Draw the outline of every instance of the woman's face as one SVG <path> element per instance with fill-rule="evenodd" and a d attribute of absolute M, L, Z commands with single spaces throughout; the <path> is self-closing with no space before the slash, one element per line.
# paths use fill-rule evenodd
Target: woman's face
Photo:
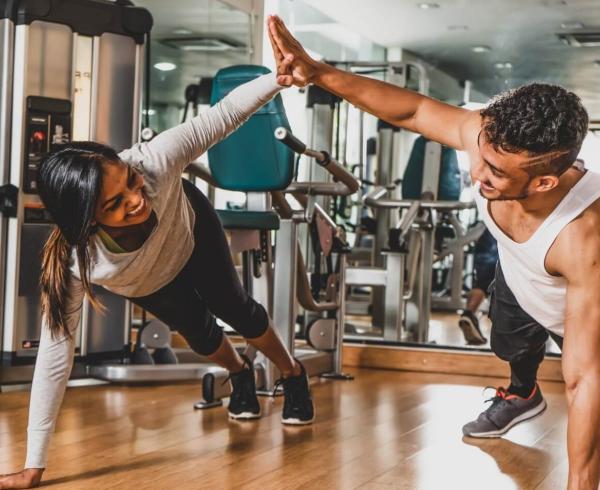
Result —
<path fill-rule="evenodd" d="M 103 164 L 103 174 L 101 190 L 96 206 L 95 220 L 100 224 L 111 227 L 125 227 L 143 223 L 150 217 L 151 207 L 144 191 L 144 180 L 142 175 L 129 166 L 121 162 L 112 162 Z"/>

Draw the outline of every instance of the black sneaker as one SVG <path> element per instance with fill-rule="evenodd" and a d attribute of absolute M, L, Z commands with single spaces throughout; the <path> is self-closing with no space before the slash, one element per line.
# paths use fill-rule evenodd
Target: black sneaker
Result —
<path fill-rule="evenodd" d="M 463 434 L 468 437 L 491 438 L 499 437 L 504 434 L 515 425 L 519 423 L 533 418 L 539 415 L 545 410 L 547 406 L 537 383 L 530 396 L 526 398 L 523 398 L 508 392 L 503 388 L 498 388 L 494 397 L 488 401 L 492 402 L 491 406 L 486 410 L 480 414 L 477 420 L 470 422 L 463 427 Z"/>
<path fill-rule="evenodd" d="M 470 311 L 464 310 L 459 320 L 459 326 L 462 331 L 467 344 L 472 345 L 482 345 L 486 344 L 487 340 L 483 335 L 480 329 L 479 321 L 476 315 Z"/>
<path fill-rule="evenodd" d="M 255 377 L 253 363 L 244 355 L 242 356 L 245 366 L 240 372 L 231 374 L 229 378 L 233 387 L 228 408 L 229 417 L 233 419 L 255 419 L 260 417 L 261 413 L 261 408 L 256 394 Z"/>
<path fill-rule="evenodd" d="M 275 391 L 279 385 L 283 386 L 284 390 L 284 404 L 282 416 L 282 423 L 290 425 L 304 425 L 311 424 L 314 419 L 314 408 L 309 386 L 308 377 L 304 366 L 296 359 L 301 368 L 301 375 L 281 379 L 277 381 Z"/>

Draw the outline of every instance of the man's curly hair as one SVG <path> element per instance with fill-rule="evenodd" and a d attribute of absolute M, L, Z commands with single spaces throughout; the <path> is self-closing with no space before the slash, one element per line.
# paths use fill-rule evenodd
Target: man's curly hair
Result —
<path fill-rule="evenodd" d="M 588 124 L 588 115 L 578 96 L 559 86 L 539 83 L 532 83 L 499 95 L 481 113 L 483 120 L 483 131 L 486 138 L 495 150 L 502 150 L 509 153 L 518 153 L 527 151 L 531 157 L 546 155 L 550 157 L 525 168 L 530 175 L 561 174 L 575 161 L 587 132 Z"/>

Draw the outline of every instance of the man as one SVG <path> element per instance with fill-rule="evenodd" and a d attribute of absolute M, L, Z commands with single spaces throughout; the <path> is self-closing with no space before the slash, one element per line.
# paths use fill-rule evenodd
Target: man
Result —
<path fill-rule="evenodd" d="M 560 344 L 564 343 L 562 360 L 568 406 L 569 489 L 597 490 L 600 477 L 600 204 L 600 177 L 573 165 L 587 131 L 588 117 L 578 97 L 559 87 L 542 84 L 532 84 L 503 95 L 482 111 L 467 111 L 383 82 L 341 71 L 311 59 L 278 17 L 270 17 L 269 32 L 278 64 L 291 63 L 291 69 L 278 68 L 278 80 L 283 84 L 303 86 L 314 83 L 388 122 L 467 153 L 471 162 L 471 177 L 478 189 L 476 201 L 487 227 L 498 241 L 500 259 L 491 300 L 492 331 L 491 346 L 497 355 L 511 364 L 511 383 L 508 389 L 499 388 L 490 407 L 474 421 L 464 426 L 464 435 L 478 437 L 499 437 L 517 423 L 540 414 L 547 407 L 536 381 L 537 369 L 543 358 L 545 342 L 550 334 Z"/>
<path fill-rule="evenodd" d="M 458 323 L 468 345 L 485 345 L 487 341 L 480 328 L 478 315 L 479 309 L 486 297 L 495 275 L 495 270 L 498 259 L 497 242 L 486 228 L 475 244 L 474 257 L 474 275 L 473 286 L 467 295 L 466 309 L 462 312 Z"/>

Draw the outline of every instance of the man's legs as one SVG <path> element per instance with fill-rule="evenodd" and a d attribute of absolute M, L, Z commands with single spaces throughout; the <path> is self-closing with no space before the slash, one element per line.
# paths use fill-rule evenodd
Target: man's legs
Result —
<path fill-rule="evenodd" d="M 492 322 L 491 346 L 494 353 L 500 358 L 510 363 L 511 373 L 511 382 L 508 389 L 498 388 L 489 408 L 480 414 L 478 418 L 462 427 L 464 435 L 474 437 L 499 437 L 519 422 L 535 417 L 545 410 L 546 403 L 536 382 L 538 368 L 544 357 L 548 332 L 521 308 L 506 283 L 499 264 L 496 271 L 496 278 L 491 288 L 490 307 L 490 317 Z"/>

